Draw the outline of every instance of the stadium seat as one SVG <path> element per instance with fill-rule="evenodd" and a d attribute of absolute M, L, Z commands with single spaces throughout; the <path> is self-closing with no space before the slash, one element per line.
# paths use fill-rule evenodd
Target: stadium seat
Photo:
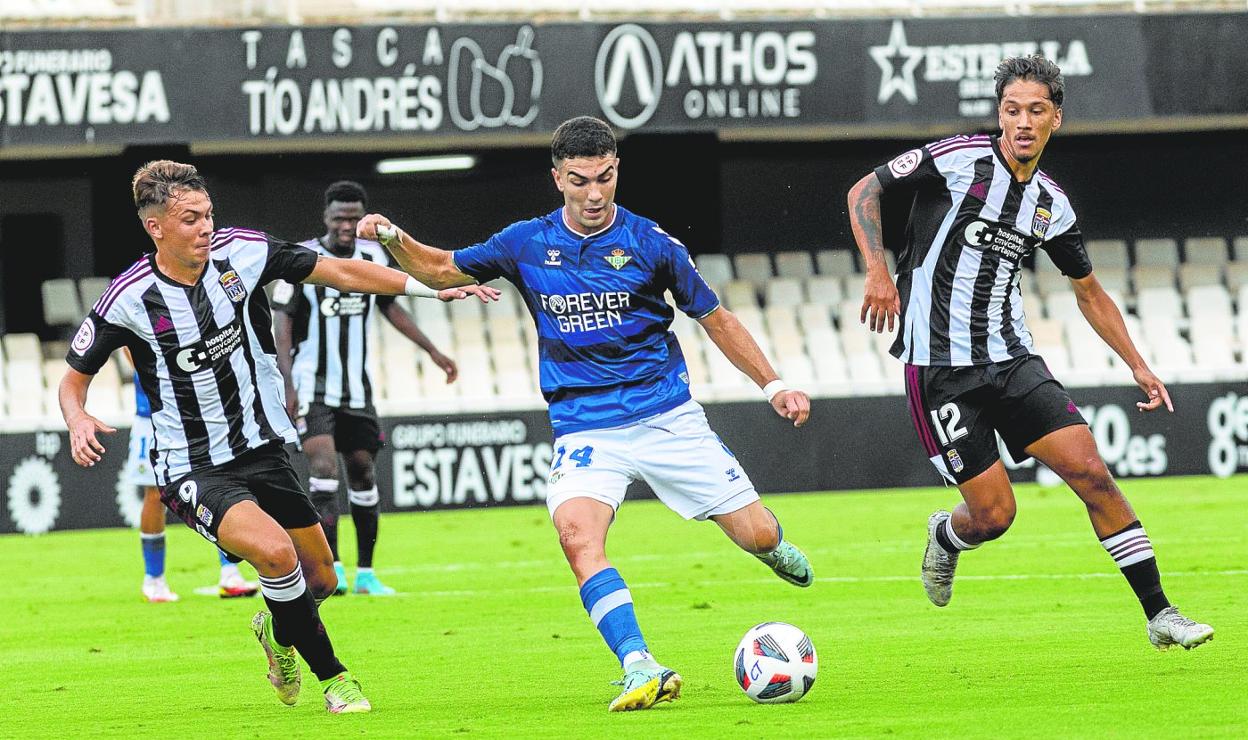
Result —
<path fill-rule="evenodd" d="M 1221 237 L 1190 237 L 1184 240 L 1184 263 L 1191 265 L 1204 265 L 1221 266 L 1227 262 L 1227 240 Z"/>
<path fill-rule="evenodd" d="M 1035 294 L 1024 292 L 1022 295 L 1022 303 L 1025 320 L 1039 319 L 1045 316 L 1044 305 L 1044 301 Z"/>
<path fill-rule="evenodd" d="M 768 282 L 765 287 L 766 306 L 794 306 L 799 305 L 805 300 L 801 282 L 795 278 L 775 278 Z"/>
<path fill-rule="evenodd" d="M 1139 265 L 1132 269 L 1132 282 L 1136 292 L 1149 289 L 1167 288 L 1174 289 L 1177 266 Z"/>
<path fill-rule="evenodd" d="M 828 306 L 836 306 L 847 297 L 845 292 L 844 283 L 845 278 L 829 275 L 819 275 L 805 279 L 804 283 L 806 303 L 818 303 Z"/>
<path fill-rule="evenodd" d="M 1113 290 L 1124 295 L 1130 293 L 1128 274 L 1126 270 L 1118 267 L 1108 267 L 1103 269 L 1099 268 L 1094 268 L 1094 273 L 1102 286 L 1108 290 Z"/>
<path fill-rule="evenodd" d="M 776 276 L 783 278 L 803 279 L 815 274 L 814 264 L 811 254 L 805 251 L 790 251 L 786 252 L 780 252 L 775 255 Z"/>
<path fill-rule="evenodd" d="M 816 253 L 816 262 L 818 274 L 844 277 L 858 274 L 853 253 L 846 249 L 821 250 Z"/>
<path fill-rule="evenodd" d="M 1115 269 L 1125 271 L 1129 268 L 1129 263 L 1127 245 L 1125 241 L 1113 239 L 1088 240 L 1086 247 L 1093 269 L 1100 275 L 1104 269 Z"/>
<path fill-rule="evenodd" d="M 1168 238 L 1146 238 L 1136 240 L 1134 246 L 1135 257 L 1134 266 L 1154 266 L 1175 268 L 1180 263 L 1176 240 Z"/>
<path fill-rule="evenodd" d="M 1224 275 L 1226 287 L 1232 292 L 1237 292 L 1243 286 L 1248 284 L 1248 261 L 1227 263 Z"/>
<path fill-rule="evenodd" d="M 717 290 L 734 278 L 731 262 L 728 256 L 724 254 L 705 254 L 695 257 L 695 266 L 706 282 Z"/>
<path fill-rule="evenodd" d="M 1222 277 L 1223 265 L 1185 263 L 1179 266 L 1179 283 L 1181 287 L 1185 291 L 1198 286 L 1210 286 L 1215 285 L 1219 286 L 1223 285 Z"/>
<path fill-rule="evenodd" d="M 798 323 L 795 306 L 782 306 L 772 305 L 763 310 L 763 317 L 768 331 L 773 338 L 781 334 L 790 334 L 800 337 L 801 333 Z"/>
<path fill-rule="evenodd" d="M 1138 293 L 1136 306 L 1137 312 L 1141 320 L 1147 323 L 1156 319 L 1171 319 L 1177 321 L 1181 320 L 1184 316 L 1182 299 L 1179 293 L 1172 288 L 1146 288 Z"/>
<path fill-rule="evenodd" d="M 832 317 L 830 309 L 826 304 L 810 302 L 797 307 L 796 312 L 798 324 L 803 333 L 810 335 L 823 330 L 833 331 Z M 819 345 L 811 344 L 813 348 Z"/>
<path fill-rule="evenodd" d="M 36 362 L 42 361 L 42 353 L 40 343 L 37 335 L 32 333 L 10 333 L 3 336 L 4 355 L 10 364 L 21 361 Z"/>
<path fill-rule="evenodd" d="M 1072 319 L 1083 320 L 1074 292 L 1068 290 L 1051 293 L 1045 297 L 1045 316 L 1052 320 L 1062 322 Z"/>
<path fill-rule="evenodd" d="M 762 289 L 774 275 L 771 259 L 769 253 L 740 253 L 733 256 L 733 260 L 737 279 L 750 282 L 758 289 Z"/>
<path fill-rule="evenodd" d="M 735 312 L 747 308 L 757 308 L 758 300 L 754 284 L 745 280 L 731 280 L 725 285 L 721 294 L 722 299 L 729 309 Z"/>
<path fill-rule="evenodd" d="M 111 283 L 111 279 L 107 277 L 87 277 L 78 279 L 78 289 L 80 300 L 80 304 L 84 309 L 84 313 L 94 305 Z"/>
<path fill-rule="evenodd" d="M 1224 325 L 1229 328 L 1235 315 L 1230 294 L 1222 285 L 1206 285 L 1193 287 L 1185 292 L 1185 302 L 1188 314 L 1191 318 L 1194 326 L 1197 322 L 1216 323 Z"/>
<path fill-rule="evenodd" d="M 1021 291 L 1024 295 L 1031 294 L 1038 294 L 1038 289 L 1034 270 L 1024 268 L 1020 268 L 1017 279 Z"/>
<path fill-rule="evenodd" d="M 1069 291 L 1070 287 L 1069 280 L 1045 254 L 1037 254 L 1035 258 L 1035 273 L 1036 288 L 1039 294 L 1046 299 L 1051 293 Z"/>
<path fill-rule="evenodd" d="M 43 316 L 44 323 L 51 327 L 71 325 L 75 326 L 81 322 L 85 314 L 81 305 L 75 280 L 67 278 L 45 280 L 41 285 Z"/>

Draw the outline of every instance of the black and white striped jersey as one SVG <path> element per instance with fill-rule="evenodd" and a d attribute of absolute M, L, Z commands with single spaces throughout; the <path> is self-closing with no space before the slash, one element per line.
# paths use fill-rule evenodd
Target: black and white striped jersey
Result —
<path fill-rule="evenodd" d="M 262 286 L 278 278 L 299 283 L 313 271 L 318 258 L 315 252 L 250 229 L 220 229 L 211 236 L 211 256 L 199 281 L 190 287 L 176 282 L 159 272 L 153 255 L 149 253 L 116 278 L 87 315 L 72 343 L 66 359 L 72 369 L 95 375 L 116 348 L 129 346 L 140 382 L 150 401 L 155 441 L 150 457 L 159 485 L 164 486 L 189 472 L 226 463 L 243 453 L 273 441 L 293 441 L 297 438 L 284 406 L 284 385 L 276 363 L 269 302 Z"/>
<path fill-rule="evenodd" d="M 928 366 L 965 366 L 990 364 L 1033 354 L 1033 341 L 1024 319 L 1020 286 L 1022 261 L 1038 247 L 1044 249 L 1057 267 L 1068 277 L 1083 278 L 1093 270 L 1069 199 L 1051 178 L 1038 169 L 1029 181 L 1017 182 L 1004 160 L 996 136 L 955 136 L 902 154 L 874 170 L 885 191 L 913 188 L 914 200 L 907 227 L 905 247 L 898 260 L 897 284 L 901 306 L 901 326 L 890 352 L 909 364 Z"/>
<path fill-rule="evenodd" d="M 393 302 L 396 297 L 344 292 L 324 286 L 277 283 L 273 292 L 273 307 L 288 314 L 293 324 L 294 361 L 292 367 L 293 381 L 301 407 L 316 403 L 337 408 L 370 409 L 372 405 L 372 386 L 367 362 L 369 321 L 374 304 L 383 309 Z M 372 261 L 390 267 L 390 256 L 378 242 L 357 239 L 352 254 L 347 257 Z M 319 254 L 335 258 L 339 256 L 326 248 L 318 238 L 300 243 Z"/>

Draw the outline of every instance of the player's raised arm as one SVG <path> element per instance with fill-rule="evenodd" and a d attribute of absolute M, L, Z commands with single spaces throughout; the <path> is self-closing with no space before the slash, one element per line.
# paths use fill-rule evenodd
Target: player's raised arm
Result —
<path fill-rule="evenodd" d="M 778 375 L 748 330 L 732 312 L 722 306 L 698 320 L 710 338 L 727 358 L 763 390 L 774 410 L 783 417 L 793 421 L 796 427 L 802 426 L 810 415 L 810 404 L 808 396 L 802 391 L 788 389 Z"/>
<path fill-rule="evenodd" d="M 72 459 L 81 466 L 90 467 L 100 460 L 106 449 L 96 436 L 97 432 L 112 433 L 116 430 L 89 414 L 85 408 L 87 392 L 93 376 L 68 367 L 58 389 L 58 399 L 70 436 Z"/>
<path fill-rule="evenodd" d="M 419 297 L 436 298 L 443 301 L 462 299 L 474 294 L 484 302 L 498 300 L 500 293 L 497 289 L 473 284 L 435 290 L 408 274 L 365 260 L 328 258 L 323 256 L 318 259 L 315 268 L 302 282 L 332 287 L 341 291 L 367 293 L 382 295 L 409 295 Z"/>
<path fill-rule="evenodd" d="M 894 330 L 896 317 L 900 312 L 899 295 L 888 269 L 882 237 L 881 206 L 882 185 L 874 172 L 870 172 L 856 183 L 848 193 L 848 202 L 851 225 L 857 246 L 863 258 L 867 274 L 864 286 L 864 299 L 860 314 L 860 322 L 866 323 L 871 331 L 882 332 L 886 323 L 889 333 Z"/>
<path fill-rule="evenodd" d="M 357 234 L 362 238 L 378 241 L 388 250 L 403 269 L 422 283 L 438 288 L 448 288 L 469 285 L 476 282 L 472 277 L 460 271 L 453 261 L 451 252 L 423 244 L 390 222 L 388 218 L 380 214 L 368 214 L 357 224 Z"/>

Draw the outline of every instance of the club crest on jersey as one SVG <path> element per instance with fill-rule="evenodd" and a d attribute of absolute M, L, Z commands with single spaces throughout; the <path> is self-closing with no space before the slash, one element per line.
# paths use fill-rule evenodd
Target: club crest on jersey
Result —
<path fill-rule="evenodd" d="M 603 258 L 615 269 L 620 270 L 633 258 L 625 253 L 622 249 L 617 248 Z"/>
<path fill-rule="evenodd" d="M 1032 232 L 1035 237 L 1039 239 L 1044 239 L 1051 222 L 1051 212 L 1043 208 L 1037 208 L 1032 223 Z"/>
<path fill-rule="evenodd" d="M 241 280 L 235 271 L 229 270 L 220 276 L 219 281 L 230 300 L 236 303 L 242 302 L 246 296 L 246 290 Z"/>
<path fill-rule="evenodd" d="M 958 473 L 965 469 L 964 463 L 957 450 L 949 450 L 946 454 L 950 465 L 953 472 Z"/>
<path fill-rule="evenodd" d="M 561 250 L 555 249 L 547 249 L 547 258 L 544 263 L 546 266 L 562 266 L 561 257 Z"/>

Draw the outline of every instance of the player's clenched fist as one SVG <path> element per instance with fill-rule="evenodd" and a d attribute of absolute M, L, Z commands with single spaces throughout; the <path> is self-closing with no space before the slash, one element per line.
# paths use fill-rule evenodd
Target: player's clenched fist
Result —
<path fill-rule="evenodd" d="M 807 394 L 798 390 L 787 390 L 776 394 L 771 400 L 772 407 L 781 416 L 794 422 L 795 427 L 802 427 L 810 416 L 810 401 Z"/>
<path fill-rule="evenodd" d="M 383 215 L 374 213 L 365 216 L 359 221 L 356 227 L 357 234 L 360 238 L 375 241 L 379 241 L 379 235 L 378 226 L 383 231 L 394 228 L 390 220 Z"/>

